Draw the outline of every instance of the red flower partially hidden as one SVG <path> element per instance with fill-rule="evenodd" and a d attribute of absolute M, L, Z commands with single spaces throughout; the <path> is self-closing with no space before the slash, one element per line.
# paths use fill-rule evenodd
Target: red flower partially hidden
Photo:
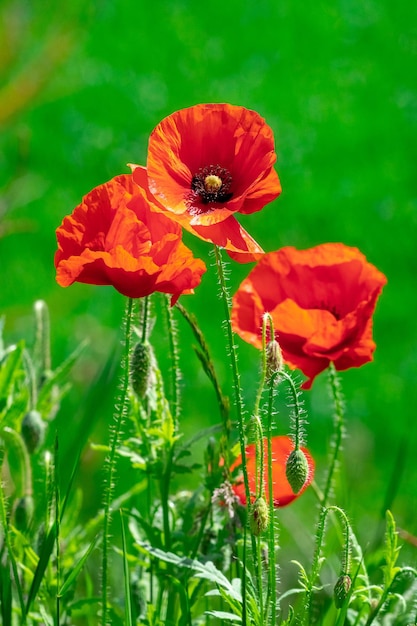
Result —
<path fill-rule="evenodd" d="M 298 368 L 309 378 L 302 387 L 310 388 L 315 377 L 333 362 L 338 371 L 360 366 L 372 360 L 375 347 L 372 337 L 372 317 L 378 296 L 386 282 L 385 276 L 366 260 L 364 256 L 358 249 L 348 247 L 340 243 L 328 243 L 303 251 L 288 247 L 265 255 L 240 286 L 233 299 L 232 320 L 234 330 L 245 340 L 259 348 L 262 346 L 261 338 L 262 316 L 268 311 L 273 319 L 276 333 L 285 361 L 291 368 Z"/>
<path fill-rule="evenodd" d="M 314 462 L 310 454 L 306 448 L 302 448 L 307 459 L 309 470 L 306 482 L 298 494 L 294 494 L 286 476 L 286 463 L 290 454 L 294 449 L 294 445 L 291 439 L 286 436 L 276 436 L 271 439 L 272 455 L 273 499 L 275 507 L 282 507 L 287 505 L 300 496 L 310 484 L 313 480 L 315 467 Z M 256 448 L 255 444 L 251 444 L 246 447 L 247 470 L 248 476 L 249 488 L 251 495 L 255 500 L 256 488 Z M 268 475 L 267 463 L 268 459 L 268 442 L 266 437 L 263 442 L 264 454 L 264 473 L 265 495 L 267 502 L 269 502 Z M 240 475 L 236 482 L 232 485 L 233 490 L 243 504 L 246 504 L 245 488 L 242 475 Z M 240 454 L 231 467 L 231 471 L 241 467 L 242 461 Z"/>
<path fill-rule="evenodd" d="M 77 282 L 99 285 L 111 285 L 122 294 L 134 298 L 146 296 L 156 291 L 172 294 L 174 303 L 182 293 L 188 293 L 199 284 L 206 268 L 202 261 L 194 258 L 190 250 L 182 243 L 180 226 L 159 212 L 153 210 L 152 204 L 146 190 L 133 183 L 132 175 L 121 175 L 93 189 L 74 210 L 70 216 L 65 217 L 57 232 L 58 249 L 55 256 L 57 282 L 65 287 Z"/>
<path fill-rule="evenodd" d="M 257 113 L 242 107 L 225 104 L 201 104 L 175 112 L 163 120 L 152 132 L 149 142 L 147 167 L 150 191 L 168 214 L 185 228 L 199 237 L 240 255 L 237 260 L 256 260 L 263 251 L 238 223 L 232 215 L 237 212 L 250 213 L 258 211 L 280 194 L 281 186 L 273 166 L 276 160 L 272 130 Z"/>

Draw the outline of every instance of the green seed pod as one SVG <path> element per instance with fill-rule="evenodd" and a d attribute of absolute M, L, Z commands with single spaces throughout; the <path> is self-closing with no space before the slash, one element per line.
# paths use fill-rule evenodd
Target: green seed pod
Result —
<path fill-rule="evenodd" d="M 151 378 L 151 370 L 152 360 L 151 347 L 148 343 L 138 342 L 133 351 L 130 364 L 130 376 L 132 388 L 139 398 L 144 398 L 150 386 Z"/>
<path fill-rule="evenodd" d="M 16 527 L 19 531 L 25 531 L 29 528 L 31 521 L 33 517 L 34 509 L 34 502 L 32 497 L 27 495 L 19 499 L 16 504 L 14 508 L 14 523 Z"/>
<path fill-rule="evenodd" d="M 251 507 L 250 514 L 250 527 L 253 535 L 258 536 L 268 528 L 269 522 L 269 510 L 268 505 L 264 497 L 261 496 L 255 500 Z"/>
<path fill-rule="evenodd" d="M 300 448 L 292 451 L 286 462 L 286 477 L 294 493 L 298 494 L 304 485 L 307 479 L 309 470 L 307 459 L 304 453 Z"/>
<path fill-rule="evenodd" d="M 27 449 L 30 454 L 34 452 L 42 445 L 45 435 L 46 425 L 38 411 L 32 410 L 27 413 L 24 418 L 21 425 L 21 434 Z"/>
<path fill-rule="evenodd" d="M 334 601 L 336 608 L 341 609 L 349 593 L 352 583 L 351 577 L 347 574 L 341 574 L 336 583 L 334 589 Z"/>
<path fill-rule="evenodd" d="M 274 339 L 269 342 L 266 347 L 266 377 L 269 381 L 273 375 L 281 371 L 283 367 L 283 361 L 282 352 L 279 343 Z"/>

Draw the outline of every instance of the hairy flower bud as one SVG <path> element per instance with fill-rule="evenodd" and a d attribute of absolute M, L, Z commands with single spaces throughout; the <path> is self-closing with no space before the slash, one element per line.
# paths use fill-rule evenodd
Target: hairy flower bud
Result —
<path fill-rule="evenodd" d="M 351 577 L 347 574 L 341 574 L 336 583 L 334 589 L 334 601 L 336 608 L 340 609 L 343 605 L 349 593 L 352 583 Z"/>
<path fill-rule="evenodd" d="M 250 514 L 250 527 L 253 535 L 258 536 L 268 528 L 269 522 L 269 511 L 268 504 L 263 496 L 257 498 L 251 507 Z"/>
<path fill-rule="evenodd" d="M 21 434 L 29 453 L 34 453 L 43 442 L 45 434 L 46 426 L 39 412 L 35 410 L 31 410 L 25 415 L 21 425 Z"/>
<path fill-rule="evenodd" d="M 151 346 L 146 342 L 138 342 L 134 348 L 131 358 L 130 367 L 130 376 L 132 388 L 139 398 L 144 398 L 150 386 L 152 358 L 151 353 Z"/>
<path fill-rule="evenodd" d="M 309 468 L 307 459 L 304 453 L 301 449 L 294 449 L 288 457 L 286 464 L 286 477 L 292 489 L 295 494 L 299 493 L 306 481 L 308 477 Z"/>
<path fill-rule="evenodd" d="M 267 344 L 266 349 L 266 377 L 269 381 L 273 375 L 280 372 L 283 366 L 283 359 L 281 349 L 279 343 L 274 339 Z"/>

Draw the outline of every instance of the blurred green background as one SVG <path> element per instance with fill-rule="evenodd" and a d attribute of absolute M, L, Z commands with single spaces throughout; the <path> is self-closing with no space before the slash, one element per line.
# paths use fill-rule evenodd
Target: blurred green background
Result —
<path fill-rule="evenodd" d="M 384 508 L 390 506 L 400 527 L 417 536 L 417 480 L 415 415 L 417 403 L 417 295 L 416 290 L 417 252 L 417 4 L 386 0 L 323 0 L 299 3 L 288 0 L 220 0 L 198 3 L 187 0 L 156 0 L 150 3 L 128 0 L 96 1 L 0 0 L 0 261 L 1 265 L 0 314 L 6 318 L 5 333 L 9 343 L 22 337 L 33 344 L 33 301 L 44 298 L 51 311 L 53 360 L 56 366 L 85 337 L 91 342 L 73 372 L 73 386 L 57 419 L 65 452 L 69 460 L 83 440 L 106 441 L 116 383 L 115 368 L 124 298 L 110 288 L 75 285 L 65 290 L 56 285 L 54 273 L 55 229 L 88 190 L 127 169 L 127 162 L 145 163 L 148 134 L 162 118 L 177 109 L 201 102 L 228 102 L 254 109 L 267 119 L 275 134 L 283 196 L 260 212 L 241 221 L 267 251 L 289 244 L 302 248 L 331 240 L 358 247 L 389 279 L 378 305 L 373 326 L 377 348 L 373 364 L 341 374 L 347 403 L 347 438 L 345 444 L 342 501 L 362 538 L 372 538 Z M 219 419 L 213 394 L 191 350 L 192 336 L 181 322 L 185 398 L 182 425 L 188 436 Z M 182 298 L 183 304 L 198 315 L 227 388 L 229 378 L 214 269 L 210 270 L 195 295 Z M 305 398 L 310 415 L 309 446 L 317 460 L 317 478 L 323 476 L 330 425 L 325 375 L 320 377 Z M 239 341 L 243 383 L 247 399 L 253 398 L 258 372 L 258 352 Z M 86 446 L 80 476 L 93 501 L 103 458 Z M 296 516 L 316 505 L 308 494 L 282 515 L 294 525 Z M 210 265 L 209 246 L 186 235 L 186 243 Z M 230 282 L 234 291 L 251 267 L 232 264 Z M 162 332 L 153 333 L 163 357 Z M 281 432 L 288 433 L 288 424 L 283 420 Z M 414 548 L 408 547 L 415 563 Z"/>

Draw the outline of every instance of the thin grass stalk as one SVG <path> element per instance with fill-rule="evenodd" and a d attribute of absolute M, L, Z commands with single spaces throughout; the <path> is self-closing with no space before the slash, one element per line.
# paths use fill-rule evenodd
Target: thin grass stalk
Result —
<path fill-rule="evenodd" d="M 330 464 L 323 494 L 322 506 L 326 507 L 331 492 L 333 481 L 344 434 L 344 403 L 339 379 L 333 363 L 331 362 L 328 370 L 329 378 L 329 383 L 334 405 L 334 430 L 331 444 L 332 450 Z"/>
<path fill-rule="evenodd" d="M 34 355 L 35 365 L 37 369 L 38 382 L 38 386 L 41 387 L 51 369 L 50 325 L 50 320 L 48 307 L 45 301 L 41 300 L 37 300 L 34 305 L 35 318 L 36 322 L 36 333 L 34 351 Z"/>
<path fill-rule="evenodd" d="M 249 511 L 251 501 L 247 470 L 246 450 L 244 416 L 243 402 L 240 383 L 240 375 L 238 365 L 237 348 L 234 341 L 234 335 L 231 324 L 231 315 L 230 313 L 231 305 L 229 293 L 227 288 L 223 264 L 221 252 L 219 248 L 215 245 L 214 250 L 221 296 L 224 308 L 226 330 L 229 347 L 229 351 L 233 375 L 233 385 L 236 407 L 239 438 L 246 502 Z M 242 626 L 247 626 L 246 572 L 247 564 L 246 536 L 244 537 L 244 557 L 242 577 Z"/>
<path fill-rule="evenodd" d="M 110 449 L 108 457 L 106 461 L 106 484 L 103 525 L 102 568 L 102 611 L 101 622 L 102 626 L 107 626 L 108 606 L 108 559 L 109 543 L 110 537 L 109 533 L 111 513 L 111 505 L 114 489 L 113 483 L 116 463 L 116 454 L 120 439 L 123 421 L 127 411 L 129 376 L 129 359 L 131 343 L 131 332 L 133 313 L 133 299 L 129 298 L 127 302 L 124 323 L 125 334 L 124 335 L 124 352 L 122 362 L 123 372 L 119 397 L 115 407 L 114 424 L 111 430 L 110 439 Z"/>

